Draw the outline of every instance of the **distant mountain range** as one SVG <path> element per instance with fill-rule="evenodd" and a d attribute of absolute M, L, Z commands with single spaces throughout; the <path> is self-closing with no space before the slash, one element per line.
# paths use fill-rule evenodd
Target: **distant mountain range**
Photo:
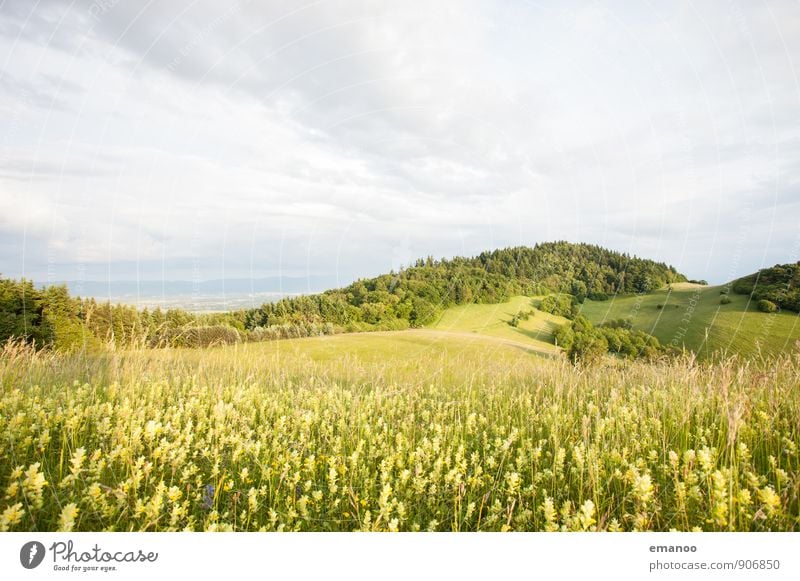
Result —
<path fill-rule="evenodd" d="M 740 353 L 757 351 L 778 353 L 792 347 L 797 339 L 797 313 L 800 309 L 800 264 L 777 265 L 716 288 L 693 282 L 670 265 L 591 245 L 558 241 L 484 252 L 477 256 L 447 259 L 419 258 L 413 265 L 371 278 L 363 278 L 343 287 L 331 276 L 236 278 L 201 281 L 169 280 L 66 281 L 67 289 L 52 285 L 39 288 L 29 280 L 0 279 L 0 338 L 16 337 L 64 348 L 85 343 L 87 330 L 101 344 L 111 337 L 120 344 L 160 345 L 185 340 L 185 330 L 206 327 L 234 328 L 250 337 L 273 338 L 300 337 L 333 331 L 389 331 L 431 326 L 452 306 L 502 304 L 520 296 L 541 297 L 537 310 L 573 320 L 573 326 L 586 322 L 645 333 L 672 347 L 710 351 L 709 345 Z M 511 316 L 516 329 L 521 319 Z M 519 311 L 518 318 L 531 313 Z"/>
<path fill-rule="evenodd" d="M 342 283 L 331 276 L 309 276 L 305 277 L 270 277 L 253 279 L 239 278 L 198 281 L 172 280 L 125 280 L 103 281 L 97 280 L 34 282 L 37 287 L 65 283 L 71 295 L 116 303 L 135 304 L 141 307 L 183 308 L 194 311 L 223 311 L 250 308 L 288 296 L 316 293 Z"/>
<path fill-rule="evenodd" d="M 205 295 L 260 293 L 285 293 L 290 294 L 319 292 L 338 284 L 334 276 L 310 276 L 308 277 L 272 277 L 252 279 L 246 278 L 218 279 L 199 281 L 175 280 L 123 280 L 103 281 L 99 280 L 35 282 L 36 286 L 56 284 L 66 284 L 71 294 L 86 297 L 154 297 L 198 294 Z"/>

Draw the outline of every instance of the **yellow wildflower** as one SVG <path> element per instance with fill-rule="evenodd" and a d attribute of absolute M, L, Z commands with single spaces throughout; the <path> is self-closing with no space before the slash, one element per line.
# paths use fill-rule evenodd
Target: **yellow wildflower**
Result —
<path fill-rule="evenodd" d="M 58 530 L 64 532 L 68 532 L 73 530 L 79 510 L 75 503 L 69 503 L 63 507 L 59 519 L 59 525 Z"/>

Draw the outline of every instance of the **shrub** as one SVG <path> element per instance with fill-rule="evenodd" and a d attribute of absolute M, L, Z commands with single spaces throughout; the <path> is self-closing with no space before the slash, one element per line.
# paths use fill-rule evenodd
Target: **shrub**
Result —
<path fill-rule="evenodd" d="M 595 301 L 606 301 L 609 299 L 608 295 L 604 292 L 593 292 L 595 293 L 590 293 L 588 296 L 589 299 Z"/>
<path fill-rule="evenodd" d="M 750 294 L 755 301 L 764 299 L 773 303 L 782 310 L 800 312 L 800 263 L 796 264 L 776 265 L 771 268 L 762 269 L 756 273 L 735 281 L 732 286 L 732 290 L 738 294 Z"/>
<path fill-rule="evenodd" d="M 329 335 L 337 333 L 337 327 L 328 321 L 324 323 L 315 323 L 281 324 L 264 327 L 259 326 L 246 333 L 247 342 L 255 342 Z M 372 325 L 361 322 L 353 323 L 347 326 L 346 331 L 353 332 L 379 330 L 402 330 L 408 328 L 407 320 L 396 319 L 396 323 L 388 321 L 380 325 Z"/>
<path fill-rule="evenodd" d="M 761 312 L 770 313 L 775 313 L 778 309 L 777 305 L 773 302 L 766 299 L 760 299 L 757 304 L 758 308 Z"/>
<path fill-rule="evenodd" d="M 600 327 L 615 328 L 620 328 L 629 330 L 633 329 L 633 322 L 631 319 L 621 318 L 622 319 L 611 320 L 601 324 Z"/>
<path fill-rule="evenodd" d="M 49 323 L 52 330 L 52 347 L 58 350 L 67 352 L 84 350 L 93 351 L 100 350 L 103 346 L 101 341 L 96 337 L 83 325 L 77 320 L 61 315 L 49 316 Z"/>
<path fill-rule="evenodd" d="M 573 316 L 574 312 L 573 305 L 574 307 L 573 297 L 566 294 L 559 294 L 557 295 L 550 295 L 543 298 L 540 303 L 539 309 L 544 312 L 569 318 Z"/>
<path fill-rule="evenodd" d="M 729 296 L 727 295 L 723 295 L 720 299 L 720 304 L 723 305 L 730 304 L 731 302 L 731 300 Z"/>
<path fill-rule="evenodd" d="M 556 345 L 568 351 L 572 345 L 575 335 L 570 322 L 561 326 L 554 332 L 554 338 Z"/>
<path fill-rule="evenodd" d="M 574 363 L 592 364 L 598 361 L 608 352 L 609 346 L 606 338 L 599 334 L 591 331 L 576 334 L 573 342 L 568 352 L 569 359 Z"/>
<path fill-rule="evenodd" d="M 191 347 L 206 347 L 216 345 L 232 344 L 239 342 L 240 338 L 239 332 L 235 328 L 225 325 L 213 325 L 211 326 L 202 326 L 190 328 L 185 330 L 177 341 L 180 346 Z"/>
<path fill-rule="evenodd" d="M 579 315 L 575 317 L 572 328 L 577 333 L 590 331 L 594 326 L 584 315 Z"/>
<path fill-rule="evenodd" d="M 658 304 L 657 303 L 656 308 L 660 310 L 661 309 L 663 309 L 665 305 L 663 304 Z"/>

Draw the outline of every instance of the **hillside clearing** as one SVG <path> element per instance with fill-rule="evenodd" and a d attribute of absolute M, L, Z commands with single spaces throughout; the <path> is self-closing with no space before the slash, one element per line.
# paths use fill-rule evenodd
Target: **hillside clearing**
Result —
<path fill-rule="evenodd" d="M 630 319 L 635 328 L 654 335 L 663 344 L 695 351 L 702 357 L 716 352 L 746 356 L 771 356 L 794 351 L 796 341 L 800 340 L 800 314 L 789 312 L 769 314 L 760 312 L 748 296 L 729 293 L 730 304 L 720 304 L 722 286 L 702 286 L 683 283 L 672 285 L 672 290 L 663 289 L 650 294 L 616 297 L 603 301 L 585 300 L 580 312 L 595 324 L 621 319 Z"/>
<path fill-rule="evenodd" d="M 508 301 L 497 304 L 475 304 L 455 306 L 445 310 L 436 322 L 429 327 L 431 329 L 450 332 L 469 333 L 502 339 L 529 346 L 542 353 L 555 354 L 560 351 L 554 346 L 553 332 L 567 321 L 564 318 L 539 311 L 534 308 L 538 297 L 515 296 Z M 527 320 L 520 320 L 518 326 L 514 327 L 509 324 L 513 316 L 525 312 L 533 313 Z"/>

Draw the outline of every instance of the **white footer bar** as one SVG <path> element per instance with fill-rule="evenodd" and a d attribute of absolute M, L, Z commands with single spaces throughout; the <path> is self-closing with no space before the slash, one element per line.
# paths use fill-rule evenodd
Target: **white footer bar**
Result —
<path fill-rule="evenodd" d="M 0 533 L 0 579 L 106 579 L 115 581 L 149 579 L 318 579 L 322 580 L 425 579 L 612 579 L 616 581 L 651 579 L 767 580 L 800 579 L 800 533 L 494 533 L 377 533 L 73 533 L 30 533 Z"/>

